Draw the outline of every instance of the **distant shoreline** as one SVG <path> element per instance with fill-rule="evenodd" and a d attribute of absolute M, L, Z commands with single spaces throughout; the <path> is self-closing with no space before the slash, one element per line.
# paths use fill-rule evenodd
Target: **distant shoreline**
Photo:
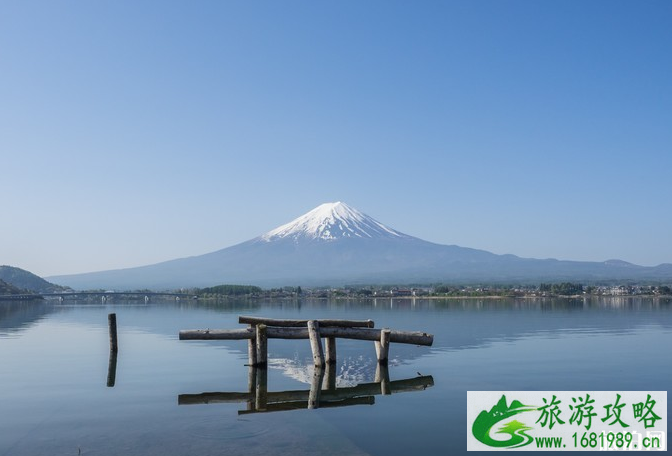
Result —
<path fill-rule="evenodd" d="M 277 296 L 273 297 L 265 296 L 226 296 L 199 298 L 198 301 L 217 301 L 247 299 L 252 300 L 266 300 L 270 299 L 286 301 L 307 300 L 320 300 L 331 301 L 335 300 L 344 301 L 361 301 L 388 300 L 479 300 L 508 300 L 513 299 L 528 300 L 569 299 L 593 299 L 595 298 L 604 299 L 643 298 L 652 299 L 672 299 L 672 295 L 638 294 L 640 295 L 563 295 L 541 296 L 524 295 L 520 296 L 503 296 L 495 295 L 473 296 L 373 296 L 369 297 L 361 296 L 297 296 L 291 297 L 287 296 L 283 297 Z"/>

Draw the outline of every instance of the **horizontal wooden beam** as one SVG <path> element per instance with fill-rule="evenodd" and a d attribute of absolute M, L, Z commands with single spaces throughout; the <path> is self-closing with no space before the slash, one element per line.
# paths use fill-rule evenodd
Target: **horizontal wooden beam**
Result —
<path fill-rule="evenodd" d="M 255 331 L 249 328 L 230 330 L 183 330 L 179 332 L 179 340 L 234 340 L 251 339 L 255 337 Z M 382 330 L 371 328 L 320 327 L 320 337 L 328 337 L 375 341 L 380 341 Z M 403 331 L 391 330 L 389 341 L 395 343 L 401 343 L 428 346 L 433 345 L 433 334 L 417 331 Z M 276 327 L 268 326 L 267 331 L 267 337 L 277 339 L 309 339 L 308 328 L 290 327 Z"/>
<path fill-rule="evenodd" d="M 259 324 L 264 324 L 270 327 L 307 327 L 308 320 L 286 319 L 276 319 L 248 316 L 239 316 L 239 323 L 244 324 L 250 324 L 254 325 Z M 327 327 L 357 327 L 374 328 L 374 321 L 370 320 L 352 320 L 330 319 L 317 319 L 320 328 Z"/>
<path fill-rule="evenodd" d="M 179 340 L 233 340 L 254 339 L 256 336 L 256 330 L 249 328 L 242 328 L 240 329 L 234 329 L 230 330 L 226 329 L 220 329 L 212 330 L 208 329 L 202 330 L 181 330 L 179 333 Z"/>

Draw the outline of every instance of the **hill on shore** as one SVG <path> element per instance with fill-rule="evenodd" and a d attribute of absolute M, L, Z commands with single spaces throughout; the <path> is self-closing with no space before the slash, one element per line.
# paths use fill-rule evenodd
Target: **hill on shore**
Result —
<path fill-rule="evenodd" d="M 26 291 L 18 288 L 0 279 L 0 295 L 13 295 L 24 294 Z"/>
<path fill-rule="evenodd" d="M 6 265 L 0 266 L 0 280 L 14 288 L 18 289 L 20 293 L 31 292 L 38 293 L 54 293 L 68 290 L 69 288 L 54 284 L 32 273 L 23 269 Z M 5 293 L 8 294 L 20 294 L 18 293 Z"/>

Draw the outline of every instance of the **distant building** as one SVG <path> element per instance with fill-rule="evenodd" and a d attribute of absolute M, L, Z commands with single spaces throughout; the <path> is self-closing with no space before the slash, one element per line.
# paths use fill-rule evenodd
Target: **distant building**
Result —
<path fill-rule="evenodd" d="M 406 288 L 395 288 L 390 291 L 391 296 L 412 296 L 414 292 L 410 289 Z"/>

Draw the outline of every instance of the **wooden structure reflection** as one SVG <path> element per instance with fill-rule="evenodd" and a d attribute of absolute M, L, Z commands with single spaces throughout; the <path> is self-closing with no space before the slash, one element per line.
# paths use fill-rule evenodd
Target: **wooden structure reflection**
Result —
<path fill-rule="evenodd" d="M 325 368 L 315 367 L 309 390 L 300 390 L 268 392 L 268 370 L 249 365 L 248 392 L 208 392 L 197 394 L 182 394 L 178 396 L 178 405 L 185 405 L 227 403 L 247 403 L 246 409 L 238 412 L 240 414 L 335 407 L 358 405 L 374 405 L 376 395 L 386 395 L 414 391 L 422 391 L 434 385 L 433 376 L 420 376 L 402 380 L 390 381 L 388 366 L 378 363 L 374 382 L 339 388 L 336 387 L 336 370 L 334 364 L 327 364 Z"/>

